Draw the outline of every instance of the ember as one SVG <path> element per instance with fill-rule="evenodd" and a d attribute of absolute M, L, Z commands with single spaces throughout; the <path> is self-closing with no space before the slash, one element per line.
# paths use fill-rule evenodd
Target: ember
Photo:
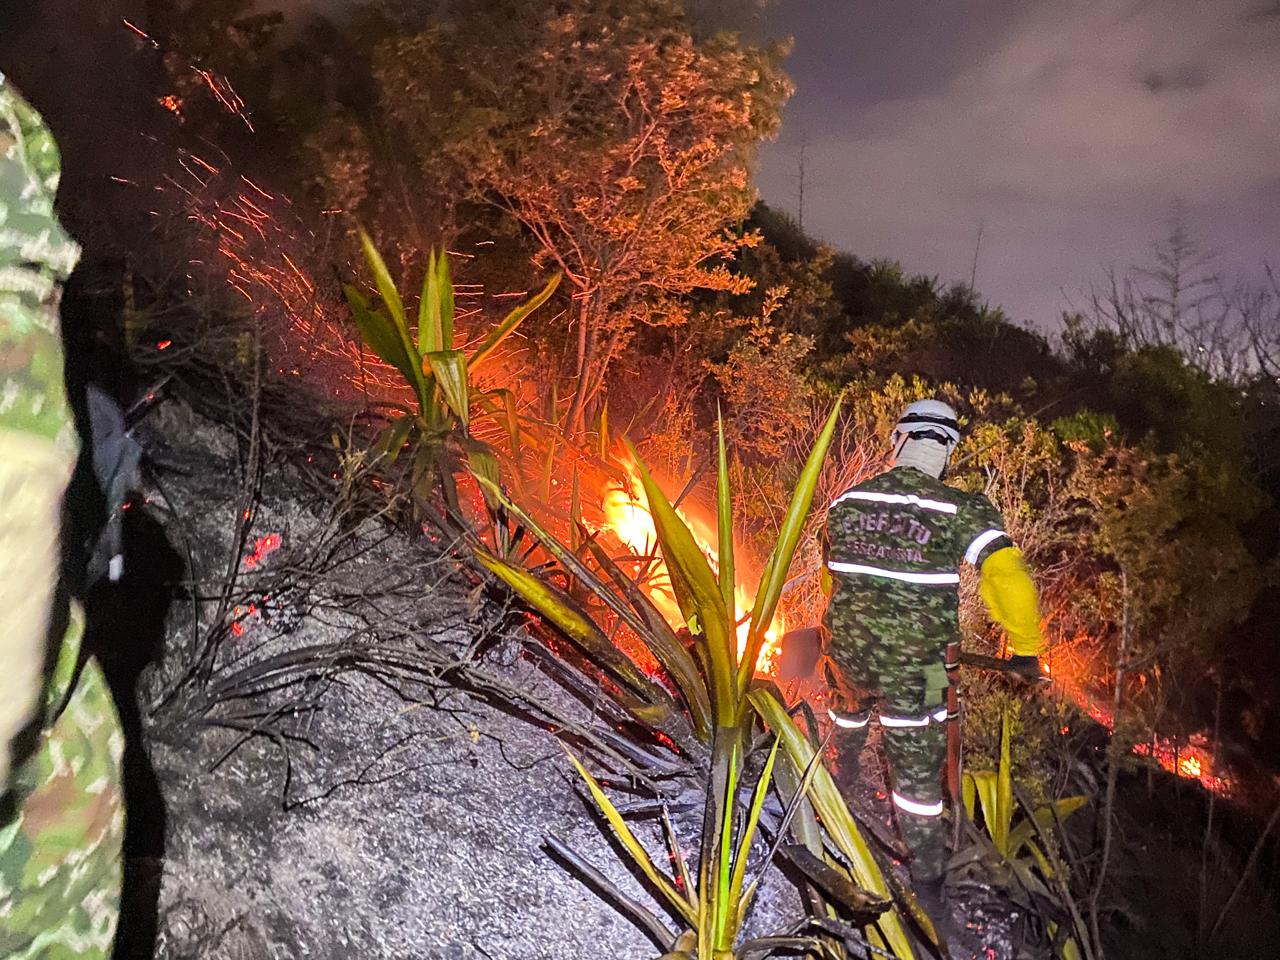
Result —
<path fill-rule="evenodd" d="M 259 566 L 263 560 L 281 546 L 282 539 L 280 533 L 272 533 L 266 536 L 257 538 L 252 552 L 244 558 L 243 565 L 246 570 L 252 570 Z"/>

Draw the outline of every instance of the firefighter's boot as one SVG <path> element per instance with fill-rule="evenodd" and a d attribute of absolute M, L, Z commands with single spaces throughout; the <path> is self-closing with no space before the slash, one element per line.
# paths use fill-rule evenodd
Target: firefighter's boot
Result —
<path fill-rule="evenodd" d="M 842 796 L 847 798 L 856 796 L 859 789 L 860 779 L 860 756 L 866 744 L 870 721 L 871 711 L 866 709 L 855 712 L 837 711 L 829 708 L 828 715 L 833 724 L 832 741 L 836 754 L 836 768 L 833 779 Z"/>
<path fill-rule="evenodd" d="M 940 877 L 912 881 L 915 895 L 922 910 L 929 918 L 940 946 L 935 952 L 940 956 L 947 957 L 949 944 L 954 940 L 956 926 L 951 905 L 948 899 L 945 887 L 945 877 Z"/>

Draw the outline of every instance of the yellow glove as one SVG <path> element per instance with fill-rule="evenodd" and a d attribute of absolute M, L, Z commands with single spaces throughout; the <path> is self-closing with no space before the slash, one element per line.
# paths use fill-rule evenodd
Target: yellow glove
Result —
<path fill-rule="evenodd" d="M 990 555 L 981 566 L 980 593 L 993 619 L 1003 627 L 1008 636 L 1011 649 L 1015 656 L 1038 657 L 1043 644 L 1037 593 L 1020 551 L 1015 547 L 1005 547 Z"/>

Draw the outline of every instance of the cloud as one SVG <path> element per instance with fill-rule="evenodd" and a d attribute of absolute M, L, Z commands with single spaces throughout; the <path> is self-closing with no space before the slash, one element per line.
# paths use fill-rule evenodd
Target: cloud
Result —
<path fill-rule="evenodd" d="M 1280 146 L 1275 131 L 1280 105 L 1280 17 L 1260 18 L 1257 0 L 1093 0 L 1087 3 L 1034 0 L 1010 17 L 1008 7 L 971 3 L 971 18 L 988 29 L 957 36 L 945 59 L 959 66 L 923 92 L 860 104 L 816 83 L 813 92 L 827 101 L 819 114 L 802 82 L 796 104 L 807 131 L 811 167 L 821 180 L 811 223 L 820 233 L 862 254 L 899 256 L 913 269 L 967 279 L 978 222 L 987 222 L 982 286 L 999 300 L 1043 315 L 1060 288 L 1075 286 L 1107 259 L 1135 255 L 1155 225 L 1181 203 L 1196 221 L 1280 182 Z M 787 197 L 786 143 L 769 153 L 763 180 L 768 195 Z M 1206 232 L 1233 240 L 1231 224 L 1209 222 Z"/>

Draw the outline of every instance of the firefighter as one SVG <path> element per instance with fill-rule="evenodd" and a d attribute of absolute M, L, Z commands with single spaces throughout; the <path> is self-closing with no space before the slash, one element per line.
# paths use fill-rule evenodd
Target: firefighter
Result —
<path fill-rule="evenodd" d="M 81 655 L 82 613 L 62 598 L 58 583 L 61 503 L 79 446 L 65 394 L 58 305 L 61 288 L 78 259 L 79 249 L 61 228 L 52 205 L 60 170 L 58 147 L 41 119 L 0 73 L 0 956 L 25 960 L 40 957 L 104 960 L 111 954 L 120 900 L 123 809 L 121 778 L 122 733 L 115 708 L 98 663 Z"/>
<path fill-rule="evenodd" d="M 854 771 L 871 722 L 880 723 L 898 824 L 911 853 L 910 871 L 917 895 L 932 918 L 946 922 L 944 871 L 947 854 L 942 778 L 946 757 L 946 646 L 959 638 L 958 587 L 962 562 L 980 570 L 981 594 L 993 618 L 1006 630 L 1013 655 L 1009 668 L 1027 678 L 1039 678 L 1042 639 L 1036 592 L 1020 553 L 1005 531 L 1001 516 L 985 495 L 965 493 L 942 483 L 948 460 L 961 438 L 954 409 L 939 400 L 919 400 L 906 407 L 892 433 L 892 468 L 840 494 L 830 506 L 826 525 L 825 560 L 833 586 L 827 613 L 829 640 L 825 665 L 832 692 L 830 712 L 842 769 Z"/>

